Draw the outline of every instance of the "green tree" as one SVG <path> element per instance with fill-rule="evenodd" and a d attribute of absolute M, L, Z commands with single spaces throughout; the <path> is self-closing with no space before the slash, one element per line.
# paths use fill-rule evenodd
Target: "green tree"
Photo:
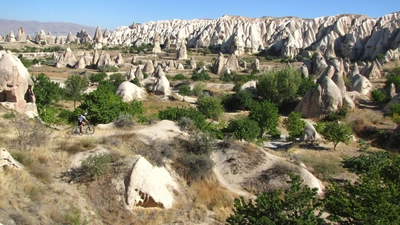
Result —
<path fill-rule="evenodd" d="M 242 139 L 250 141 L 252 141 L 259 136 L 260 132 L 260 129 L 257 122 L 246 117 L 244 118 L 234 119 L 230 121 L 228 125 L 224 130 L 225 133 L 231 133 L 235 139 L 242 140 Z"/>
<path fill-rule="evenodd" d="M 370 154 L 365 154 L 344 160 L 342 165 L 350 171 L 356 173 L 360 178 L 355 182 L 348 181 L 341 185 L 334 183 L 327 187 L 327 194 L 325 200 L 325 210 L 330 214 L 328 220 L 341 224 L 365 224 L 369 225 L 376 224 L 399 224 L 400 218 L 400 175 L 399 171 L 400 165 L 400 159 L 399 155 L 387 152 L 377 152 Z"/>
<path fill-rule="evenodd" d="M 87 88 L 88 87 L 88 83 L 87 79 L 79 75 L 70 75 L 65 82 L 65 93 L 66 93 L 65 97 L 68 99 L 73 100 L 74 104 L 74 108 L 76 108 L 76 102 L 81 100 L 82 99 L 82 95 Z"/>
<path fill-rule="evenodd" d="M 208 118 L 211 118 L 215 120 L 219 120 L 217 119 L 223 114 L 224 110 L 220 99 L 213 97 L 206 96 L 199 99 L 197 103 L 197 109 L 204 115 Z"/>
<path fill-rule="evenodd" d="M 43 73 L 41 73 L 34 77 L 32 78 L 34 83 L 35 101 L 38 107 L 39 113 L 41 109 L 42 109 L 59 101 L 64 94 L 63 90 L 58 83 L 51 81 L 50 78 Z"/>
<path fill-rule="evenodd" d="M 115 88 L 112 83 L 106 82 L 102 82 L 99 86 L 95 91 L 91 92 L 83 97 L 83 103 L 76 109 L 87 111 L 89 120 L 93 123 L 109 123 L 113 121 L 118 118 L 121 113 L 127 113 L 133 116 L 144 113 L 144 109 L 143 102 L 141 101 L 134 100 L 130 102 L 123 102 L 121 96 L 115 95 Z"/>
<path fill-rule="evenodd" d="M 337 145 L 341 142 L 348 144 L 351 139 L 352 132 L 350 128 L 346 125 L 338 122 L 334 122 L 329 122 L 325 123 L 322 129 L 322 134 L 327 141 L 333 142 L 334 146 L 334 150 L 336 149 Z"/>
<path fill-rule="evenodd" d="M 389 77 L 388 75 L 385 84 L 385 89 L 389 89 L 392 82 L 395 86 L 395 87 L 399 87 L 400 85 L 400 66 L 397 66 L 389 72 Z"/>
<path fill-rule="evenodd" d="M 303 224 L 325 224 L 324 220 L 321 216 L 321 212 L 316 212 L 322 207 L 321 202 L 317 198 L 317 189 L 311 189 L 306 185 L 301 184 L 300 176 L 290 175 L 291 179 L 291 187 L 287 190 L 275 190 L 271 192 L 265 192 L 258 195 L 254 203 L 251 198 L 247 203 L 243 197 L 234 200 L 234 212 L 227 219 L 227 223 L 234 225 L 238 224 L 245 225 L 262 225 L 269 224 L 273 225 L 284 224 L 282 225 Z"/>
<path fill-rule="evenodd" d="M 302 82 L 300 71 L 294 69 L 290 67 L 286 67 L 279 71 L 275 71 L 271 70 L 262 76 L 260 78 L 257 84 L 257 92 L 263 99 L 268 100 L 278 105 L 282 104 L 284 102 L 294 99 L 297 95 L 299 87 Z"/>
<path fill-rule="evenodd" d="M 107 76 L 108 75 L 104 72 L 100 72 L 98 73 L 92 74 L 89 76 L 89 80 L 93 83 L 99 83 L 104 80 Z"/>
<path fill-rule="evenodd" d="M 222 103 L 225 109 L 230 110 L 245 110 L 250 109 L 251 106 L 254 102 L 253 98 L 254 96 L 252 92 L 246 90 L 242 90 L 240 91 L 239 91 L 235 94 L 228 94 L 224 95 L 222 99 Z"/>
<path fill-rule="evenodd" d="M 191 90 L 190 86 L 186 85 L 183 85 L 179 87 L 179 89 L 178 93 L 181 95 L 186 96 L 190 96 L 191 94 Z"/>
<path fill-rule="evenodd" d="M 301 113 L 298 113 L 293 111 L 289 114 L 288 118 L 284 119 L 284 123 L 283 121 L 284 126 L 288 131 L 289 132 L 289 136 L 286 138 L 290 141 L 292 141 L 294 142 L 303 135 L 304 131 L 304 128 L 306 124 L 302 119 L 301 121 Z"/>
<path fill-rule="evenodd" d="M 278 132 L 277 128 L 279 120 L 279 114 L 277 106 L 275 104 L 268 101 L 264 101 L 260 103 L 256 103 L 252 104 L 250 113 L 249 114 L 249 119 L 253 120 L 257 122 L 260 128 L 260 133 L 259 135 L 261 138 L 266 131 L 269 134 L 274 136 L 279 134 L 279 130 Z"/>

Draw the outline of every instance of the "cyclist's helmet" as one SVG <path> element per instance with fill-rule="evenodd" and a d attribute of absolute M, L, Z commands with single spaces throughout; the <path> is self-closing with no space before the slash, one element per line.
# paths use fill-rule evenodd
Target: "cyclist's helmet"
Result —
<path fill-rule="evenodd" d="M 87 116 L 87 113 L 85 111 L 84 116 Z"/>

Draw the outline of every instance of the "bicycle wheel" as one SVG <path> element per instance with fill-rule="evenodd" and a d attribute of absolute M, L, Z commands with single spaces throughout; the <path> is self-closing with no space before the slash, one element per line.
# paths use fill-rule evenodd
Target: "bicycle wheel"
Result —
<path fill-rule="evenodd" d="M 78 126 L 74 126 L 76 127 L 73 127 L 72 131 L 72 135 L 79 135 L 80 131 L 80 127 Z"/>
<path fill-rule="evenodd" d="M 89 135 L 92 135 L 95 131 L 95 130 L 94 126 L 93 126 L 89 124 L 88 123 L 86 130 L 85 128 L 85 133 Z"/>

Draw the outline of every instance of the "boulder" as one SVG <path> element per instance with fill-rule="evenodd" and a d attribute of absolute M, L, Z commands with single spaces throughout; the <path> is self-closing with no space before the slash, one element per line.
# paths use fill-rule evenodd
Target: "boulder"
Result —
<path fill-rule="evenodd" d="M 15 36 L 13 31 L 11 31 L 6 35 L 5 40 L 5 42 L 15 42 L 16 40 Z"/>
<path fill-rule="evenodd" d="M 301 141 L 306 141 L 304 142 L 311 141 L 316 141 L 321 140 L 321 137 L 316 130 L 312 124 L 308 122 L 307 121 L 304 129 L 304 133 L 302 137 L 301 136 Z"/>
<path fill-rule="evenodd" d="M 133 158 L 134 162 L 131 170 L 126 188 L 126 202 L 129 208 L 138 206 L 145 207 L 157 207 L 167 209 L 172 208 L 174 201 L 174 192 L 178 191 L 179 187 L 177 183 L 170 174 L 164 167 L 159 167 L 151 165 L 143 156 L 137 156 Z"/>
<path fill-rule="evenodd" d="M 196 69 L 197 68 L 197 64 L 195 59 L 193 58 L 195 57 L 191 57 L 190 59 L 190 63 L 191 69 Z"/>
<path fill-rule="evenodd" d="M 350 79 L 350 81 L 352 85 L 352 90 L 350 91 L 356 91 L 364 95 L 368 95 L 372 88 L 373 88 L 372 85 L 368 79 L 360 74 L 357 74 Z"/>
<path fill-rule="evenodd" d="M 146 96 L 146 91 L 134 84 L 129 81 L 123 81 L 118 87 L 116 93 L 117 95 L 121 96 L 123 101 L 125 102 L 129 102 L 135 99 L 136 100 L 143 100 Z"/>
<path fill-rule="evenodd" d="M 33 86 L 34 84 L 28 71 L 26 67 L 21 63 L 20 59 L 15 56 L 11 53 L 7 52 L 0 57 L 0 102 L 7 107 L 16 110 L 17 112 L 24 113 L 31 111 L 37 115 L 37 110 L 35 102 L 35 96 L 33 90 Z"/>
<path fill-rule="evenodd" d="M 148 60 L 143 68 L 143 71 L 141 72 L 145 73 L 150 76 L 154 71 L 154 66 L 152 60 Z"/>
<path fill-rule="evenodd" d="M 71 47 L 67 47 L 67 48 L 64 53 L 64 54 L 60 56 L 60 57 L 56 63 L 56 67 L 59 68 L 68 66 L 70 67 L 74 67 L 76 65 L 77 61 L 75 57 L 75 56 L 70 48 Z"/>
<path fill-rule="evenodd" d="M 139 80 L 143 80 L 144 78 L 144 76 L 140 67 L 139 65 L 136 69 L 134 74 L 137 79 Z"/>
<path fill-rule="evenodd" d="M 181 60 L 186 60 L 187 58 L 187 50 L 185 41 L 183 41 L 183 42 L 179 48 L 177 52 L 177 54 L 176 59 Z"/>
<path fill-rule="evenodd" d="M 24 31 L 23 27 L 21 27 L 18 29 L 17 38 L 16 36 L 16 41 L 25 41 L 27 40 L 27 36 Z"/>

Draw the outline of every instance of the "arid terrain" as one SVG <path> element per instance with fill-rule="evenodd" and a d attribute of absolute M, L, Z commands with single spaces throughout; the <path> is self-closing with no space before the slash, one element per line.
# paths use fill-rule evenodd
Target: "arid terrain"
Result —
<path fill-rule="evenodd" d="M 210 224 L 224 224 L 233 209 L 234 199 L 243 196 L 250 199 L 260 192 L 285 187 L 288 173 L 300 173 L 306 184 L 321 188 L 319 194 L 323 197 L 324 188 L 333 181 L 356 180 L 357 176 L 341 167 L 342 160 L 370 151 L 384 151 L 373 145 L 363 149 L 356 133 L 348 144 L 339 143 L 334 151 L 332 142 L 324 141 L 317 145 L 287 141 L 288 132 L 282 123 L 289 113 L 281 112 L 278 129 L 281 133 L 280 138 L 271 138 L 267 141 L 256 142 L 213 138 L 211 158 L 213 163 L 212 172 L 197 180 L 187 179 L 187 172 L 178 159 L 189 149 L 202 144 L 201 134 L 181 127 L 176 122 L 157 119 L 158 112 L 174 106 L 196 107 L 196 104 L 170 98 L 148 91 L 148 96 L 143 100 L 144 110 L 143 117 L 150 118 L 145 124 L 135 120 L 135 125 L 125 128 L 118 128 L 112 123 L 95 125 L 96 132 L 92 135 L 75 136 L 71 134 L 72 124 L 61 123 L 49 124 L 38 122 L 1 105 L 0 112 L 0 148 L 5 148 L 18 163 L 17 169 L 3 168 L 0 172 L 0 224 Z M 185 65 L 191 57 L 210 68 L 220 55 L 215 52 L 204 54 L 197 48 L 188 49 L 187 59 L 176 59 L 176 51 L 157 53 L 121 53 L 125 63 L 118 65 L 118 72 L 125 76 L 131 70 L 133 58 L 137 59 L 135 66 L 142 68 L 149 59 L 156 65 L 171 61 Z M 373 101 L 367 95 L 355 101 L 355 106 L 341 122 L 347 124 L 362 120 L 365 127 L 394 130 L 398 125 L 382 112 L 384 105 Z M 83 69 L 42 64 L 27 68 L 32 78 L 42 73 L 62 86 L 70 75 L 88 76 L 99 71 L 88 66 Z M 302 60 L 289 62 L 279 57 L 271 60 L 256 54 L 245 54 L 237 57 L 238 61 L 252 63 L 259 59 L 259 75 L 271 70 L 279 70 L 288 66 L 299 70 L 303 64 Z M 231 83 L 221 81 L 218 74 L 208 70 L 211 79 L 205 82 L 204 91 L 214 97 L 234 92 L 220 87 Z M 172 79 L 177 73 L 189 78 L 194 69 L 186 67 L 179 70 L 172 69 L 165 73 L 173 93 L 177 93 L 180 82 Z M 88 171 L 83 170 L 82 162 L 89 163 L 88 159 L 100 156 L 107 162 L 98 168 L 90 167 L 100 176 L 92 177 Z M 54 44 L 41 45 L 30 41 L 0 44 L 5 49 L 22 49 L 26 46 L 40 48 L 58 46 Z M 231 112 L 225 112 L 216 123 L 222 126 L 231 120 L 249 114 L 246 110 Z M 82 44 L 71 43 L 61 48 L 69 47 L 76 56 L 82 56 L 85 51 L 95 54 L 93 50 L 86 50 Z M 21 54 L 24 58 L 44 60 L 50 58 L 52 53 L 37 54 L 26 52 L 12 53 L 17 56 Z M 66 110 L 74 110 L 73 100 L 59 100 L 56 106 Z M 175 183 L 162 186 L 166 176 L 157 177 L 159 168 L 163 168 Z M 379 67 L 382 74 L 398 66 L 398 61 L 390 61 Z M 386 80 L 384 76 L 370 80 L 374 88 L 383 87 Z M 102 49 L 114 60 L 122 50 Z M 147 163 L 136 175 L 136 167 L 141 155 Z M 136 204 L 132 203 L 130 193 L 136 191 L 142 201 Z M 98 87 L 94 84 L 87 89 L 86 94 Z M 317 118 L 302 118 L 314 124 Z M 140 187 L 134 187 L 135 183 L 146 183 Z M 173 195 L 172 200 L 165 199 L 168 194 Z M 192 86 L 199 82 L 188 81 Z M 152 172 L 144 173 L 147 168 Z M 109 76 L 115 72 L 106 72 Z M 62 55 L 63 51 L 54 53 Z M 168 191 L 162 192 L 166 186 Z"/>

